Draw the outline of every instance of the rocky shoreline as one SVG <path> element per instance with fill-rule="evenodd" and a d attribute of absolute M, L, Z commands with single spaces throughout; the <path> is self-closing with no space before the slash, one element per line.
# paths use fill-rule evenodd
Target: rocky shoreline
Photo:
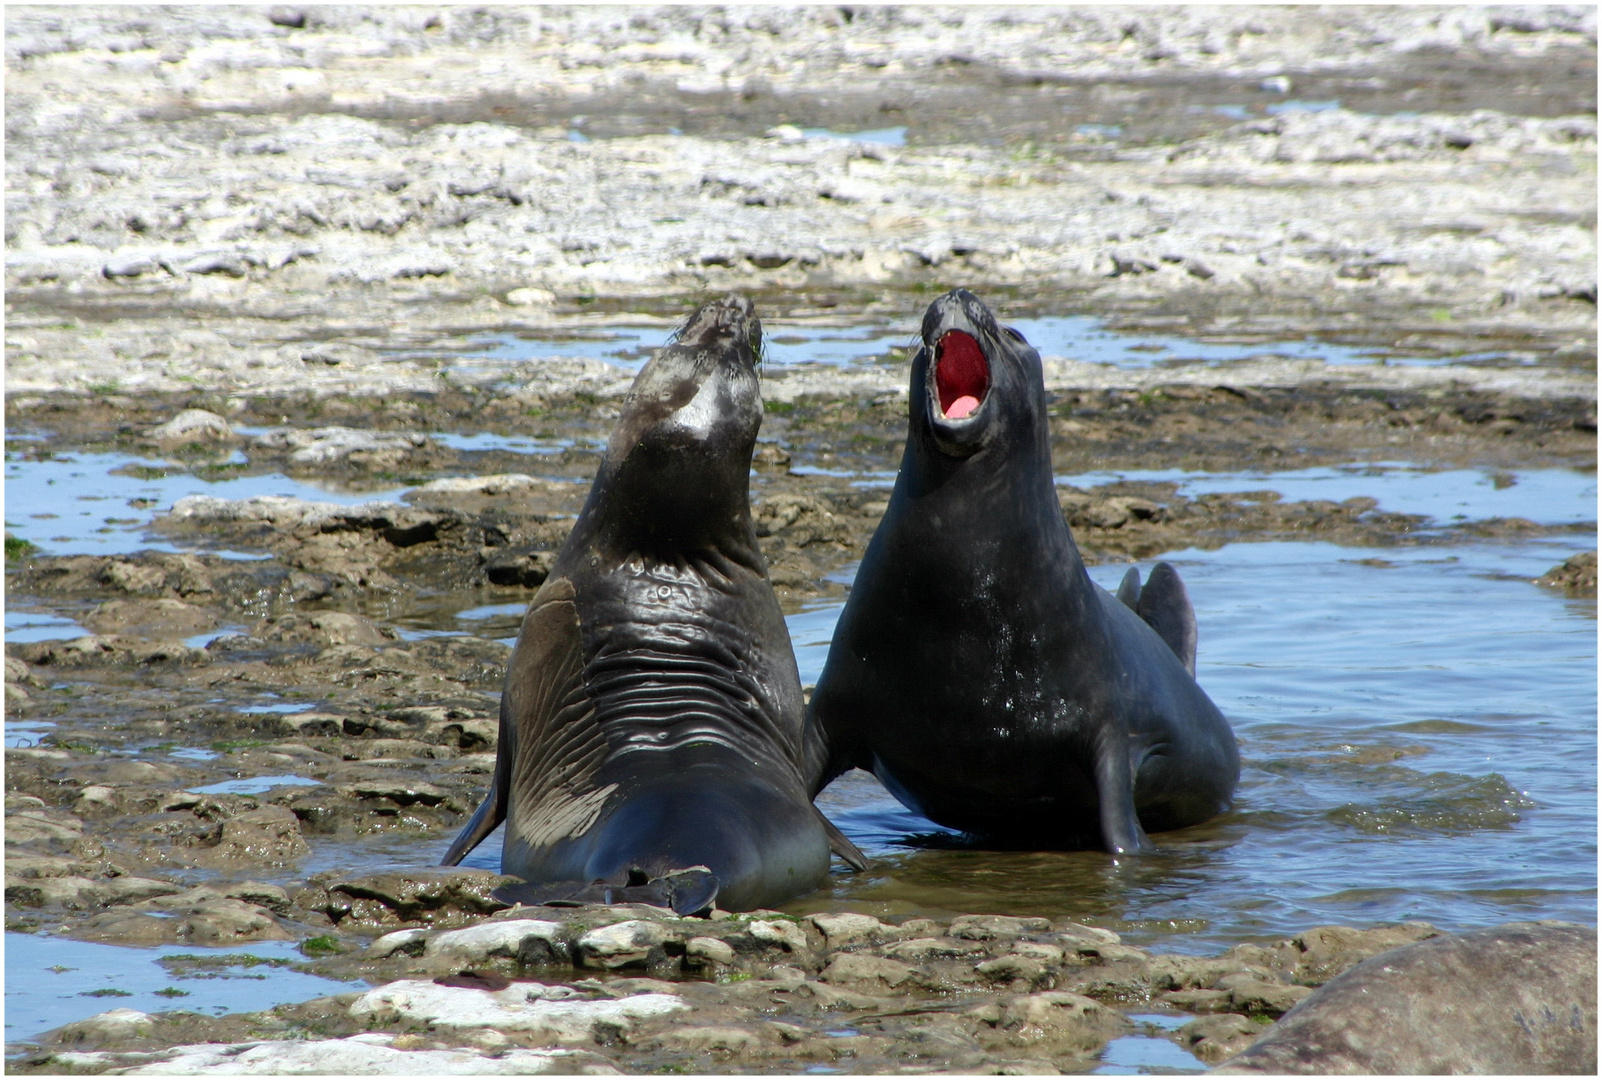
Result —
<path fill-rule="evenodd" d="M 1066 315 L 1231 352 L 1226 362 L 1099 363 L 1092 349 L 1045 356 L 1059 503 L 1091 565 L 1257 541 L 1318 540 L 1373 551 L 1551 539 L 1576 553 L 1539 582 L 1571 599 L 1595 597 L 1595 525 L 1392 511 L 1366 492 L 1340 500 L 1283 498 L 1273 490 L 1198 493 L 1170 480 L 1072 481 L 1088 474 L 1173 470 L 1250 474 L 1367 464 L 1482 471 L 1511 485 L 1523 470 L 1595 470 L 1595 8 L 366 9 L 362 8 L 7 8 L 7 462 L 126 457 L 118 477 L 317 480 L 339 497 L 121 499 L 147 550 L 61 555 L 7 534 L 7 608 L 81 626 L 82 637 L 7 642 L 7 931 L 164 949 L 298 943 L 296 968 L 351 982 L 350 992 L 249 1014 L 110 1011 L 7 1049 L 12 1072 L 1086 1072 L 1117 1038 L 1161 1039 L 1210 1066 L 1239 1051 L 1312 989 L 1378 951 L 1435 934 L 1426 924 L 1274 930 L 1205 958 L 1168 952 L 1167 942 L 1054 914 L 756 913 L 682 921 L 645 907 L 498 909 L 491 872 L 425 870 L 488 783 L 507 639 L 582 501 L 631 372 L 586 356 L 480 363 L 491 337 L 575 340 L 621 323 L 669 332 L 697 296 L 733 288 L 752 293 L 771 339 L 805 328 L 912 327 L 932 291 L 968 285 L 1013 318 Z M 881 511 L 905 426 L 905 368 L 896 349 L 872 362 L 768 364 L 752 495 L 764 554 L 787 612 L 838 600 Z M 439 633 L 440 612 L 487 611 L 464 632 Z M 1501 782 L 1494 813 L 1524 797 Z"/>
<path fill-rule="evenodd" d="M 772 911 L 683 920 L 646 906 L 495 909 L 488 890 L 503 878 L 483 871 L 430 871 L 331 881 L 313 899 L 297 895 L 290 907 L 324 912 L 332 925 L 304 945 L 304 970 L 367 982 L 374 988 L 270 1010 L 211 1019 L 192 1012 L 149 1015 L 122 1009 L 68 1025 L 48 1035 L 37 1052 L 11 1061 L 13 1072 L 117 1072 L 217 1069 L 229 1060 L 274 1059 L 294 1072 L 351 1070 L 353 1061 L 367 1061 L 389 1072 L 416 1072 L 399 1055 L 438 1054 L 441 1071 L 467 1071 L 463 1058 L 505 1072 L 793 1072 L 818 1063 L 858 1072 L 925 1070 L 1010 1074 L 1083 1071 L 1110 1040 L 1142 1029 L 1126 1012 L 1157 1010 L 1195 1016 L 1165 1035 L 1212 1065 L 1249 1046 L 1272 1022 L 1323 983 L 1370 956 L 1438 933 L 1422 922 L 1368 930 L 1324 926 L 1271 945 L 1240 945 L 1215 958 L 1164 954 L 1124 944 L 1113 931 L 1060 920 L 983 915 L 890 922 L 852 913 L 795 917 Z M 225 925 L 237 910 L 272 902 L 270 887 L 239 887 L 229 897 L 170 896 L 158 902 L 195 927 Z"/>

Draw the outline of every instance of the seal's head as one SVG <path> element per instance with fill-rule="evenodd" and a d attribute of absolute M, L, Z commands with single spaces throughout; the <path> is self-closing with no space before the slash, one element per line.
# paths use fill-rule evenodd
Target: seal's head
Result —
<path fill-rule="evenodd" d="M 1020 440 L 1038 441 L 1045 404 L 1042 369 L 1038 354 L 1017 331 L 999 324 L 991 312 L 973 293 L 957 288 L 930 304 L 921 327 L 922 347 L 913 364 L 910 410 L 913 432 L 926 435 L 938 452 L 952 458 L 966 458 L 1000 441 L 1013 446 Z"/>
<path fill-rule="evenodd" d="M 716 543 L 729 529 L 749 531 L 748 483 L 751 458 L 763 412 L 757 373 L 763 330 L 749 298 L 732 293 L 702 305 L 641 370 L 625 400 L 585 511 L 599 515 L 602 535 L 630 551 Z"/>

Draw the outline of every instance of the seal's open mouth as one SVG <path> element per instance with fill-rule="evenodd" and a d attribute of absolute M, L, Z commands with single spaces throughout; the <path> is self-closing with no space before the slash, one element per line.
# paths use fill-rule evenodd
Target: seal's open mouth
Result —
<path fill-rule="evenodd" d="M 984 399 L 990 380 L 988 363 L 977 341 L 966 332 L 952 330 L 941 336 L 936 348 L 935 381 L 943 416 L 948 419 L 964 419 L 976 410 Z"/>

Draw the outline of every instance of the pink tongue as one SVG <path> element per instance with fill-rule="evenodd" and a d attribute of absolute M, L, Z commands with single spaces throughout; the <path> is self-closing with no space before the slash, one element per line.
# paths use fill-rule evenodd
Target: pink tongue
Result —
<path fill-rule="evenodd" d="M 979 405 L 978 399 L 970 395 L 964 395 L 955 399 L 944 411 L 946 417 L 956 419 L 964 418 L 971 414 Z"/>

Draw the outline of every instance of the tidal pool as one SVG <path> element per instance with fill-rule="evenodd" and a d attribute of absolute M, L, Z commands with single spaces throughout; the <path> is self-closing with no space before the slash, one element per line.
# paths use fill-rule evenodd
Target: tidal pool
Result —
<path fill-rule="evenodd" d="M 292 942 L 262 942 L 230 948 L 174 946 L 151 949 L 100 945 L 47 934 L 5 933 L 5 1031 L 8 1044 L 31 1039 L 47 1030 L 112 1009 L 125 1008 L 151 1013 L 186 1009 L 208 1015 L 256 1011 L 347 990 L 347 984 L 287 969 L 284 964 L 305 959 Z"/>

